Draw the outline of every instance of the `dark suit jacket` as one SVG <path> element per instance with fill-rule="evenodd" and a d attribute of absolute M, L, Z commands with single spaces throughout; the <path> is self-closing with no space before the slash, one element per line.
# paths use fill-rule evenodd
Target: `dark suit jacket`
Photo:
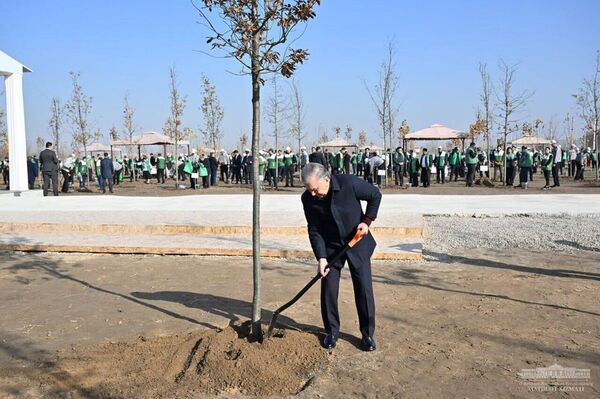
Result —
<path fill-rule="evenodd" d="M 313 196 L 306 190 L 301 197 L 308 228 L 309 239 L 316 258 L 331 258 L 341 247 L 341 243 L 335 239 L 341 239 L 344 244 L 350 241 L 356 231 L 357 226 L 367 218 L 371 220 L 376 219 L 382 196 L 378 189 L 364 180 L 350 174 L 331 175 L 332 198 L 331 203 L 331 212 L 337 226 L 339 237 L 332 237 L 324 233 L 328 230 L 322 225 L 319 208 L 323 206 L 323 201 Z M 364 263 L 368 262 L 376 246 L 376 243 L 370 231 L 356 246 L 349 250 L 347 255 L 351 262 L 357 267 Z M 361 200 L 367 202 L 366 212 L 362 213 Z"/>
<path fill-rule="evenodd" d="M 103 158 L 105 159 L 102 159 L 100 165 L 101 173 L 102 177 L 107 178 L 112 178 L 114 173 L 114 168 L 112 159 L 107 158 Z"/>
<path fill-rule="evenodd" d="M 48 149 L 44 149 L 40 154 L 39 159 L 41 166 L 41 171 L 44 172 L 54 172 L 54 171 L 58 172 L 59 168 L 59 161 L 56 155 L 55 151 Z"/>
<path fill-rule="evenodd" d="M 309 162 L 319 163 L 326 167 L 327 167 L 327 162 L 323 153 L 321 152 L 314 152 L 309 155 Z"/>

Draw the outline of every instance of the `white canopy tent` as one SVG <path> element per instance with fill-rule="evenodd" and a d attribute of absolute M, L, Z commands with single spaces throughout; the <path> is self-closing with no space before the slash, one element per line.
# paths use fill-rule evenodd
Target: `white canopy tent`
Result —
<path fill-rule="evenodd" d="M 23 74 L 32 70 L 9 56 L 0 50 L 0 75 L 4 77 L 6 98 L 8 150 L 9 154 L 9 175 L 10 189 L 17 196 L 22 192 L 28 190 L 28 179 L 26 153 L 26 136 L 22 82 Z"/>
<path fill-rule="evenodd" d="M 406 148 L 406 142 L 411 140 L 418 141 L 451 140 L 462 140 L 463 151 L 465 146 L 465 139 L 467 138 L 467 134 L 458 130 L 449 128 L 440 124 L 432 124 L 430 127 L 406 134 L 403 139 L 404 143 L 403 147 Z"/>
<path fill-rule="evenodd" d="M 127 139 L 114 140 L 110 144 L 111 149 L 112 147 L 117 145 L 122 146 L 138 146 L 138 155 L 141 159 L 141 146 L 154 145 L 158 145 L 163 146 L 165 154 L 167 145 L 175 145 L 175 141 L 167 136 L 153 131 L 149 131 L 136 136 L 132 136 L 131 140 Z M 181 140 L 177 142 L 177 146 L 188 146 L 188 154 L 190 151 L 190 142 L 186 140 Z M 177 148 L 175 152 L 177 152 Z"/>

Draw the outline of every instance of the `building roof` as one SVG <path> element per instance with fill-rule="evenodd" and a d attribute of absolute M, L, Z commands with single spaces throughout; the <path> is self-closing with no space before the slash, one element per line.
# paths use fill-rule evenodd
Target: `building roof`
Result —
<path fill-rule="evenodd" d="M 7 73 L 11 74 L 14 73 L 32 72 L 33 71 L 29 68 L 0 50 L 0 75 Z"/>
<path fill-rule="evenodd" d="M 429 127 L 421 130 L 409 133 L 405 137 L 406 140 L 444 140 L 461 139 L 466 137 L 465 133 L 457 130 L 446 127 L 440 124 L 434 124 Z"/>
<path fill-rule="evenodd" d="M 510 144 L 517 145 L 547 145 L 551 144 L 551 140 L 546 139 L 535 136 L 523 136 L 520 138 L 515 140 Z"/>

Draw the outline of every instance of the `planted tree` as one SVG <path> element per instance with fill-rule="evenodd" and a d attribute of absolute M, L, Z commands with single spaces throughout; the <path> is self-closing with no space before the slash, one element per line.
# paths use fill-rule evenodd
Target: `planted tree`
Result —
<path fill-rule="evenodd" d="M 124 132 L 128 140 L 130 145 L 133 144 L 133 137 L 137 129 L 134 120 L 135 112 L 135 108 L 131 107 L 128 101 L 128 96 L 125 96 L 124 100 L 123 119 L 123 124 Z"/>
<path fill-rule="evenodd" d="M 76 72 L 70 72 L 73 88 L 71 96 L 69 100 L 65 105 L 66 115 L 71 125 L 72 130 L 73 146 L 75 148 L 79 145 L 83 147 L 85 156 L 87 154 L 87 146 L 93 138 L 89 120 L 92 108 L 92 97 L 85 94 L 82 87 L 79 82 L 80 73 Z"/>
<path fill-rule="evenodd" d="M 216 151 L 220 148 L 220 143 L 223 137 L 221 126 L 224 115 L 224 111 L 222 106 L 216 93 L 216 87 L 211 82 L 207 76 L 203 75 L 202 78 L 202 105 L 200 108 L 204 117 L 204 124 L 201 130 L 206 145 Z"/>
<path fill-rule="evenodd" d="M 300 152 L 302 141 L 306 136 L 304 129 L 305 109 L 304 103 L 301 91 L 296 81 L 292 79 L 291 88 L 291 117 L 290 130 L 291 136 L 295 138 L 298 142 L 298 152 Z"/>
<path fill-rule="evenodd" d="M 379 72 L 379 80 L 372 88 L 365 82 L 365 86 L 371 100 L 376 110 L 378 120 L 381 128 L 384 147 L 392 148 L 392 132 L 394 131 L 395 121 L 399 108 L 396 104 L 395 98 L 399 83 L 399 79 L 396 72 L 395 55 L 395 48 L 393 40 L 389 40 L 388 43 L 386 56 L 381 64 Z"/>
<path fill-rule="evenodd" d="M 51 115 L 49 121 L 49 126 L 53 143 L 58 157 L 62 156 L 61 155 L 60 150 L 60 142 L 64 117 L 64 112 L 65 108 L 61 103 L 59 98 L 55 97 L 51 101 L 50 111 Z"/>
<path fill-rule="evenodd" d="M 293 75 L 298 65 L 303 63 L 308 57 L 308 51 L 304 49 L 295 49 L 290 45 L 295 41 L 297 28 L 315 17 L 315 7 L 320 4 L 320 0 L 209 0 L 191 1 L 197 11 L 202 23 L 208 30 L 207 44 L 223 56 L 235 59 L 241 67 L 240 74 L 250 75 L 252 91 L 252 151 L 255 157 L 258 153 L 260 142 L 260 98 L 261 86 L 265 81 L 263 75 L 267 73 L 280 74 L 288 78 Z M 262 339 L 261 322 L 260 214 L 260 188 L 258 184 L 253 184 L 253 287 L 252 336 L 256 339 Z M 259 162 L 253 162 L 253 182 L 259 182 Z"/>
<path fill-rule="evenodd" d="M 528 100 L 532 97 L 533 93 L 526 90 L 516 93 L 514 87 L 518 65 L 508 65 L 502 61 L 500 63 L 501 76 L 496 93 L 499 115 L 503 137 L 503 144 L 504 156 L 506 156 L 506 151 L 508 136 L 518 129 L 518 114 L 525 106 Z M 503 162 L 503 176 L 506 176 L 506 162 Z M 505 178 L 502 185 L 506 185 L 506 180 Z"/>
<path fill-rule="evenodd" d="M 178 146 L 184 135 L 184 132 L 179 128 L 182 124 L 181 118 L 185 107 L 186 99 L 179 91 L 178 85 L 177 74 L 174 68 L 170 68 L 169 73 L 169 86 L 170 108 L 170 116 L 165 123 L 164 132 L 175 142 L 175 154 L 178 154 Z M 179 178 L 178 173 L 175 173 L 175 186 L 177 190 L 179 187 Z"/>
<path fill-rule="evenodd" d="M 584 79 L 578 93 L 574 96 L 580 112 L 580 117 L 584 123 L 584 146 L 588 146 L 590 141 L 593 150 L 597 150 L 599 146 L 598 142 L 600 134 L 600 51 L 597 51 L 594 72 L 591 78 Z M 599 177 L 599 169 L 597 166 L 596 171 L 596 181 Z"/>

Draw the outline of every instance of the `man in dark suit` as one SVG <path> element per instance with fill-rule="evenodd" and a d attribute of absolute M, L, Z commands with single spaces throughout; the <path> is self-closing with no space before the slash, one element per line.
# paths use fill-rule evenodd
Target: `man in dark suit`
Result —
<path fill-rule="evenodd" d="M 309 163 L 317 163 L 321 164 L 326 167 L 327 167 L 327 162 L 324 155 L 321 151 L 321 149 L 318 145 L 313 152 L 309 155 Z"/>
<path fill-rule="evenodd" d="M 302 177 L 306 190 L 301 197 L 308 228 L 309 237 L 314 254 L 318 261 L 318 271 L 323 277 L 321 287 L 321 311 L 326 334 L 323 344 L 328 349 L 335 347 L 339 332 L 340 324 L 338 308 L 338 299 L 340 272 L 347 260 L 354 288 L 355 299 L 359 320 L 363 349 L 369 351 L 375 350 L 376 346 L 373 338 L 375 327 L 375 306 L 373 294 L 370 259 L 377 244 L 369 231 L 370 223 L 376 219 L 381 199 L 380 191 L 365 181 L 349 174 L 331 175 L 322 164 L 310 163 L 302 170 Z M 328 262 L 354 235 L 357 231 L 363 236 L 362 240 L 339 261 L 327 267 Z M 361 200 L 367 201 L 366 213 L 362 211 Z"/>
<path fill-rule="evenodd" d="M 52 148 L 53 144 L 50 142 L 46 142 L 45 149 L 40 153 L 39 160 L 41 166 L 41 170 L 43 178 L 43 195 L 47 197 L 50 183 L 52 181 L 53 195 L 58 197 L 58 181 L 59 161 L 55 152 Z"/>
<path fill-rule="evenodd" d="M 108 158 L 108 153 L 104 152 L 104 157 L 101 161 L 100 165 L 101 173 L 101 178 L 104 179 L 103 189 L 102 192 L 106 194 L 106 184 L 108 183 L 110 193 L 113 193 L 113 187 L 114 167 L 112 159 Z"/>

